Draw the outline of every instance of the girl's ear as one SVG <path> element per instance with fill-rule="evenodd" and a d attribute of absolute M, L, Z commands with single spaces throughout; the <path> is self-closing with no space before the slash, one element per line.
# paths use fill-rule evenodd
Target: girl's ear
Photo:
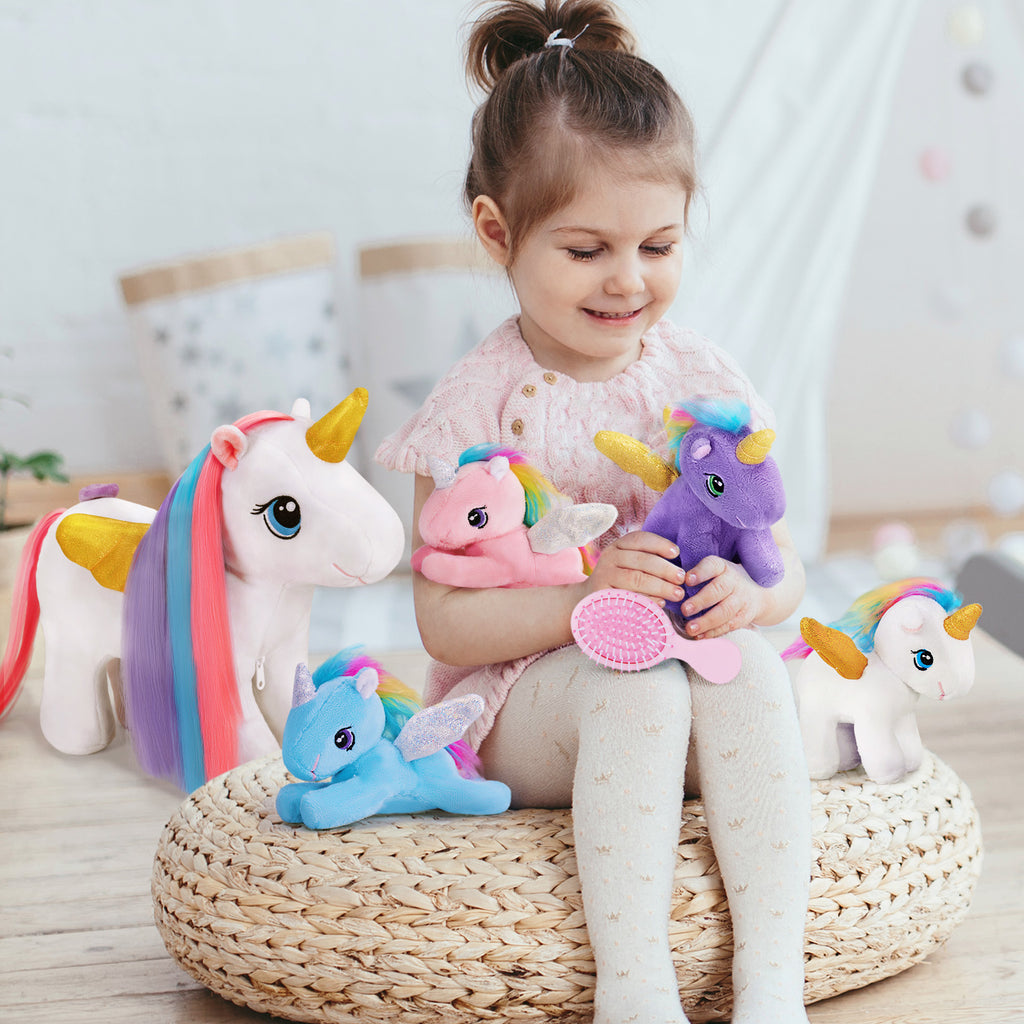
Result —
<path fill-rule="evenodd" d="M 498 205 L 491 197 L 483 195 L 478 197 L 473 201 L 472 213 L 475 230 L 484 248 L 495 262 L 504 267 L 508 267 L 510 262 L 510 235 L 507 223 Z"/>

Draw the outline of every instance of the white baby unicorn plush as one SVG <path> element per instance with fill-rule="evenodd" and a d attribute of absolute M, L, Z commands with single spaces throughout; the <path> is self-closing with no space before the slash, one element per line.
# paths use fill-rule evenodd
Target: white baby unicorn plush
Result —
<path fill-rule="evenodd" d="M 802 637 L 783 653 L 784 660 L 805 659 L 794 680 L 800 723 L 811 778 L 823 779 L 861 764 L 868 778 L 879 783 L 895 783 L 920 766 L 924 753 L 914 712 L 921 694 L 942 701 L 965 694 L 973 685 L 975 668 L 970 633 L 982 612 L 980 604 L 961 605 L 960 596 L 931 580 L 913 579 L 889 584 L 862 595 L 841 618 L 828 627 L 809 617 L 800 623 Z"/>

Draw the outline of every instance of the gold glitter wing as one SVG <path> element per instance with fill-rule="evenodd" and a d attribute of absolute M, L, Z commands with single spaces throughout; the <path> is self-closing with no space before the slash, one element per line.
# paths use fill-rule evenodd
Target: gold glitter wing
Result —
<path fill-rule="evenodd" d="M 56 537 L 61 550 L 69 560 L 88 569 L 99 584 L 107 589 L 123 591 L 135 550 L 150 524 L 125 521 L 83 513 L 74 513 L 63 518 L 57 528 Z"/>
<path fill-rule="evenodd" d="M 800 630 L 803 639 L 819 656 L 828 665 L 844 678 L 854 680 L 861 678 L 868 660 L 848 635 L 840 631 L 824 625 L 813 618 L 806 617 L 801 619 Z"/>

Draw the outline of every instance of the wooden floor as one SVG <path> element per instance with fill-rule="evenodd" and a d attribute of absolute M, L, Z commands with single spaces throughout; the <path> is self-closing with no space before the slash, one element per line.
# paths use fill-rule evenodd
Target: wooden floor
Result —
<path fill-rule="evenodd" d="M 134 769 L 123 737 L 105 752 L 85 758 L 64 757 L 47 747 L 37 722 L 39 669 L 36 665 L 17 705 L 0 729 L 0 1022 L 55 1024 L 64 1022 L 234 1024 L 268 1019 L 232 1005 L 196 985 L 167 955 L 153 922 L 149 888 L 150 866 L 160 831 L 181 797 L 167 786 L 146 779 Z M 944 947 L 927 961 L 897 977 L 810 1007 L 812 1024 L 1015 1024 L 1024 1017 L 1024 662 L 984 636 L 977 637 L 978 681 L 972 693 L 951 707 L 923 703 L 919 717 L 925 742 L 969 784 L 981 815 L 987 853 L 972 911 Z M 388 667 L 412 686 L 422 678 L 422 653 L 387 656 Z"/>

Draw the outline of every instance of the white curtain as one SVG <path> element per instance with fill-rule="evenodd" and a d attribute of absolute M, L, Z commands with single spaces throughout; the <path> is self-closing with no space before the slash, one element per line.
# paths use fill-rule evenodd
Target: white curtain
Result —
<path fill-rule="evenodd" d="M 788 493 L 787 519 L 803 557 L 811 561 L 823 552 L 829 514 L 826 424 L 826 402 L 831 355 L 847 277 L 873 182 L 893 94 L 908 38 L 918 12 L 918 0 L 781 0 L 745 77 L 716 125 L 703 125 L 702 173 L 708 202 L 708 225 L 696 219 L 697 248 L 672 317 L 705 334 L 734 355 L 778 414 L 778 436 L 774 453 L 783 471 Z"/>

